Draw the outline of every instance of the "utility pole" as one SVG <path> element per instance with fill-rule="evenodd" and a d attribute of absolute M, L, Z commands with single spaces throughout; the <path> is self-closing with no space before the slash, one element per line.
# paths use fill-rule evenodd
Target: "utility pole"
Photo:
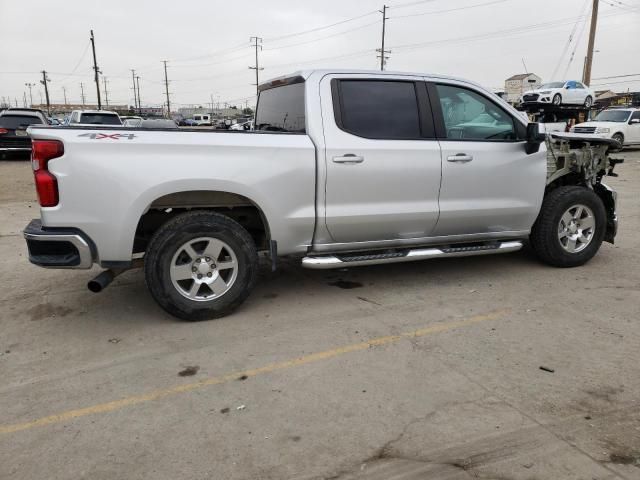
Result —
<path fill-rule="evenodd" d="M 64 104 L 67 105 L 66 88 L 67 87 L 63 86 L 62 87 L 64 98 Z"/>
<path fill-rule="evenodd" d="M 27 104 L 26 91 L 23 91 L 23 107 L 26 108 L 27 108 Z"/>
<path fill-rule="evenodd" d="M 214 107 L 213 94 L 210 94 L 211 112 L 211 119 L 213 119 L 214 113 Z"/>
<path fill-rule="evenodd" d="M 134 97 L 134 109 L 138 109 L 137 98 L 136 87 L 135 74 L 135 70 L 133 69 L 131 69 L 132 74 L 132 78 Z"/>
<path fill-rule="evenodd" d="M 81 93 L 81 99 L 83 107 L 85 106 L 85 101 L 84 86 L 82 82 L 80 83 Z"/>
<path fill-rule="evenodd" d="M 109 105 L 108 94 L 108 88 L 107 86 L 108 82 L 107 77 L 103 76 L 104 95 L 105 97 L 105 104 L 108 108 Z"/>
<path fill-rule="evenodd" d="M 253 45 L 255 49 L 255 66 L 249 66 L 249 69 L 255 70 L 255 77 L 256 95 L 260 94 L 259 93 L 259 71 L 265 69 L 259 66 L 259 58 L 258 53 L 259 49 L 262 50 L 262 38 L 256 36 L 250 37 L 250 42 L 254 42 Z"/>
<path fill-rule="evenodd" d="M 93 54 L 94 70 L 94 76 L 96 85 L 97 97 L 98 106 L 98 110 L 101 110 L 101 100 L 99 80 L 99 74 L 101 73 L 98 67 L 96 57 L 95 42 L 93 30 L 90 31 L 91 35 L 90 39 L 91 41 Z"/>
<path fill-rule="evenodd" d="M 588 44 L 587 56 L 584 69 L 583 76 L 583 83 L 588 86 L 589 86 L 591 79 L 591 75 L 595 40 L 599 2 L 599 0 L 593 0 L 590 30 Z"/>
<path fill-rule="evenodd" d="M 165 91 L 166 95 L 167 111 L 167 118 L 171 119 L 170 108 L 170 101 L 168 87 L 167 66 L 167 61 L 163 60 L 164 65 L 165 81 Z"/>
<path fill-rule="evenodd" d="M 50 115 L 50 103 L 48 89 L 48 81 L 50 81 L 47 76 L 45 70 L 42 71 L 43 79 L 39 82 L 44 85 L 45 92 L 46 98 L 47 110 L 47 114 Z"/>
<path fill-rule="evenodd" d="M 141 109 L 140 90 L 139 80 L 140 78 L 141 77 L 137 76 L 136 75 L 135 80 L 136 78 L 137 91 L 138 99 L 137 97 L 138 105 L 138 112 L 140 115 Z"/>
<path fill-rule="evenodd" d="M 380 70 L 383 71 L 386 63 L 386 60 L 390 57 L 386 54 L 391 53 L 390 49 L 389 51 L 385 50 L 385 41 L 386 25 L 386 21 L 388 18 L 386 15 L 387 6 L 383 4 L 383 10 L 379 10 L 382 15 L 382 31 L 381 48 L 375 50 L 381 54 L 377 57 L 380 58 Z"/>
<path fill-rule="evenodd" d="M 14 97 L 15 106 L 17 109 L 18 105 L 18 102 L 17 97 Z"/>
<path fill-rule="evenodd" d="M 26 85 L 29 89 L 30 99 L 30 105 L 28 106 L 32 107 L 33 103 L 32 92 L 32 87 L 36 85 L 32 83 L 25 83 L 25 87 Z"/>

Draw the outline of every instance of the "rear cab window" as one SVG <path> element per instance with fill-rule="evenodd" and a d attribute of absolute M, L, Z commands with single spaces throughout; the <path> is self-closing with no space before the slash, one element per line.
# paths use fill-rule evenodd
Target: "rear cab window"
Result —
<path fill-rule="evenodd" d="M 9 114 L 0 116 L 0 127 L 8 129 L 20 129 L 25 128 L 30 125 L 43 124 L 42 120 L 37 116 L 25 115 L 13 115 Z"/>
<path fill-rule="evenodd" d="M 306 133 L 305 98 L 305 86 L 304 81 L 300 76 L 292 79 L 281 81 L 277 81 L 261 86 L 256 111 L 255 130 L 275 132 Z"/>
<path fill-rule="evenodd" d="M 108 125 L 121 125 L 121 121 L 117 115 L 110 114 L 94 113 L 82 113 L 81 116 L 80 123 L 85 124 Z"/>

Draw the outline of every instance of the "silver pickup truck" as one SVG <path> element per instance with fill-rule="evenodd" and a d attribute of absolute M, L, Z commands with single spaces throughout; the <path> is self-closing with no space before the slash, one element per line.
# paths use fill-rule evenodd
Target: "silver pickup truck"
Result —
<path fill-rule="evenodd" d="M 616 194 L 601 181 L 614 162 L 607 157 L 608 140 L 588 140 L 572 134 L 543 135 L 517 111 L 485 89 L 469 81 L 445 76 L 383 72 L 313 70 L 299 72 L 261 84 L 254 131 L 201 131 L 97 127 L 29 128 L 33 143 L 32 161 L 42 218 L 31 222 L 24 231 L 31 263 L 50 268 L 89 268 L 96 263 L 107 269 L 88 285 L 98 292 L 119 272 L 143 264 L 149 291 L 162 308 L 178 317 L 191 320 L 208 319 L 230 314 L 248 296 L 256 281 L 259 250 L 268 253 L 275 269 L 279 255 L 299 255 L 303 266 L 318 269 L 510 252 L 520 249 L 527 239 L 542 261 L 558 267 L 580 266 L 595 255 L 603 240 L 613 242 L 617 229 Z"/>

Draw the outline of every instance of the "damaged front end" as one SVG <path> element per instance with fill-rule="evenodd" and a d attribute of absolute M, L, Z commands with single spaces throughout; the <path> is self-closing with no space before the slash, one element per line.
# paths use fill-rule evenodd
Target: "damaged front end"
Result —
<path fill-rule="evenodd" d="M 613 243 L 617 233 L 618 221 L 616 208 L 617 204 L 617 193 L 601 181 L 604 176 L 618 176 L 614 171 L 616 165 L 622 163 L 624 159 L 608 157 L 609 150 L 620 147 L 616 140 L 589 137 L 568 133 L 555 133 L 547 135 L 546 141 L 547 149 L 547 190 L 563 185 L 581 185 L 591 189 L 603 200 L 607 214 L 607 226 L 605 241 Z"/>

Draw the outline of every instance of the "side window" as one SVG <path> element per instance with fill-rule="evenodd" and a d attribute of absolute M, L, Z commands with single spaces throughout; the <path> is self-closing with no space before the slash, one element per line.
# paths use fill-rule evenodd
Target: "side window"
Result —
<path fill-rule="evenodd" d="M 584 85 L 579 82 L 575 82 L 575 88 L 578 89 L 585 89 Z"/>
<path fill-rule="evenodd" d="M 338 89 L 339 103 L 339 111 L 336 111 L 336 121 L 341 129 L 358 136 L 375 139 L 421 139 L 420 119 L 415 84 L 409 81 L 364 80 L 340 80 Z"/>
<path fill-rule="evenodd" d="M 566 88 L 569 89 L 575 89 L 576 87 L 576 82 L 574 81 L 568 81 L 566 84 Z"/>
<path fill-rule="evenodd" d="M 510 141 L 518 139 L 514 125 L 513 118 L 493 102 L 481 95 L 471 90 L 455 86 L 445 85 L 436 85 L 440 101 L 447 139 L 469 140 Z"/>
<path fill-rule="evenodd" d="M 630 120 L 640 120 L 640 111 L 636 111 L 631 115 Z"/>

